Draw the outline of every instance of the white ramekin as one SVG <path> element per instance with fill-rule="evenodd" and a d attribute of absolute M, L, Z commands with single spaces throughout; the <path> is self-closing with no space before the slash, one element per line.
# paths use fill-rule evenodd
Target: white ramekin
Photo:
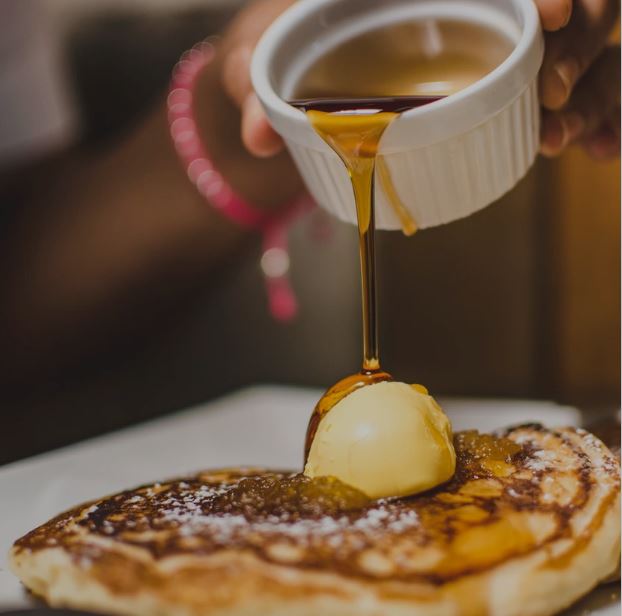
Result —
<path fill-rule="evenodd" d="M 341 41 L 373 28 L 405 20 L 444 18 L 486 25 L 503 33 L 516 43 L 512 53 L 502 64 L 482 79 L 440 101 L 403 113 L 387 130 L 381 141 L 379 153 L 385 158 L 397 194 L 420 228 L 434 226 L 466 216 L 488 205 L 513 187 L 525 174 L 535 159 L 539 142 L 539 108 L 537 100 L 537 74 L 542 61 L 543 43 L 538 14 L 532 0 L 300 0 L 273 23 L 263 36 L 254 54 L 251 71 L 253 84 L 273 126 L 283 137 L 310 191 L 319 204 L 343 220 L 355 223 L 356 219 L 352 190 L 346 170 L 337 156 L 314 131 L 303 112 L 287 104 L 301 75 L 316 59 Z M 378 228 L 397 229 L 400 224 L 378 181 L 376 187 L 376 220 Z"/>

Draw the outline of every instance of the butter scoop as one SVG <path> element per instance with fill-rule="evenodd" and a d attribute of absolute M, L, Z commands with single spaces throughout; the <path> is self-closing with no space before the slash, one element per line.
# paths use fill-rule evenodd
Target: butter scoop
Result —
<path fill-rule="evenodd" d="M 354 391 L 339 401 L 321 419 L 310 448 L 304 472 L 307 477 L 332 476 L 358 489 L 371 498 L 400 497 L 430 489 L 450 479 L 455 470 L 455 453 L 452 440 L 451 424 L 442 409 L 423 386 L 387 381 L 366 386 Z"/>

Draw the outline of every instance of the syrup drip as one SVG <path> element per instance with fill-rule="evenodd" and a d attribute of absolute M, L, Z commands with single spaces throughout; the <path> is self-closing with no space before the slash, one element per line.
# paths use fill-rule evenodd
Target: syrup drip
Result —
<path fill-rule="evenodd" d="M 377 382 L 393 380 L 391 375 L 381 370 L 377 329 L 377 310 L 375 254 L 374 182 L 378 149 L 381 138 L 390 123 L 403 111 L 434 102 L 442 97 L 398 96 L 360 99 L 312 99 L 294 100 L 291 104 L 305 111 L 315 130 L 340 157 L 350 176 L 356 205 L 359 239 L 363 327 L 363 359 L 361 372 L 341 380 L 327 391 L 317 404 L 309 423 L 305 445 L 305 462 L 307 458 L 321 418 L 340 400 L 357 389 Z M 400 202 L 398 212 L 407 233 L 413 233 L 417 226 Z M 389 171 L 383 166 L 385 177 Z"/>

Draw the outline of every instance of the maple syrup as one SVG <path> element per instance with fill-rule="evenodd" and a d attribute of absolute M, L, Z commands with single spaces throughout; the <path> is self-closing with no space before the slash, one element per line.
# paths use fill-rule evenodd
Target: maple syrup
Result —
<path fill-rule="evenodd" d="M 227 514 L 255 517 L 266 515 L 288 515 L 306 517 L 337 515 L 345 511 L 360 510 L 369 504 L 370 500 L 365 494 L 333 477 L 320 477 L 312 479 L 300 474 L 284 476 L 276 473 L 268 473 L 244 478 L 228 490 L 214 498 L 210 505 L 211 511 Z"/>

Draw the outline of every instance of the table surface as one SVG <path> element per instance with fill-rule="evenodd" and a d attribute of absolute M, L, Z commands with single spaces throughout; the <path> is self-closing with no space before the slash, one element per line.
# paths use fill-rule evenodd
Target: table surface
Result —
<path fill-rule="evenodd" d="M 207 468 L 248 465 L 282 468 L 300 468 L 303 436 L 310 413 L 320 395 L 320 391 L 285 387 L 262 386 L 244 390 L 215 401 L 166 417 L 9 465 L 0 468 L 0 608 L 27 607 L 30 602 L 17 580 L 7 569 L 6 554 L 15 539 L 56 514 L 78 503 L 140 484 Z M 551 426 L 577 424 L 581 416 L 576 409 L 539 401 L 447 399 L 441 401 L 456 429 L 475 428 L 487 430 L 525 421 L 539 421 Z M 583 602 L 568 612 L 567 616 L 590 614 L 605 616 L 620 614 L 618 584 L 598 589 Z"/>

